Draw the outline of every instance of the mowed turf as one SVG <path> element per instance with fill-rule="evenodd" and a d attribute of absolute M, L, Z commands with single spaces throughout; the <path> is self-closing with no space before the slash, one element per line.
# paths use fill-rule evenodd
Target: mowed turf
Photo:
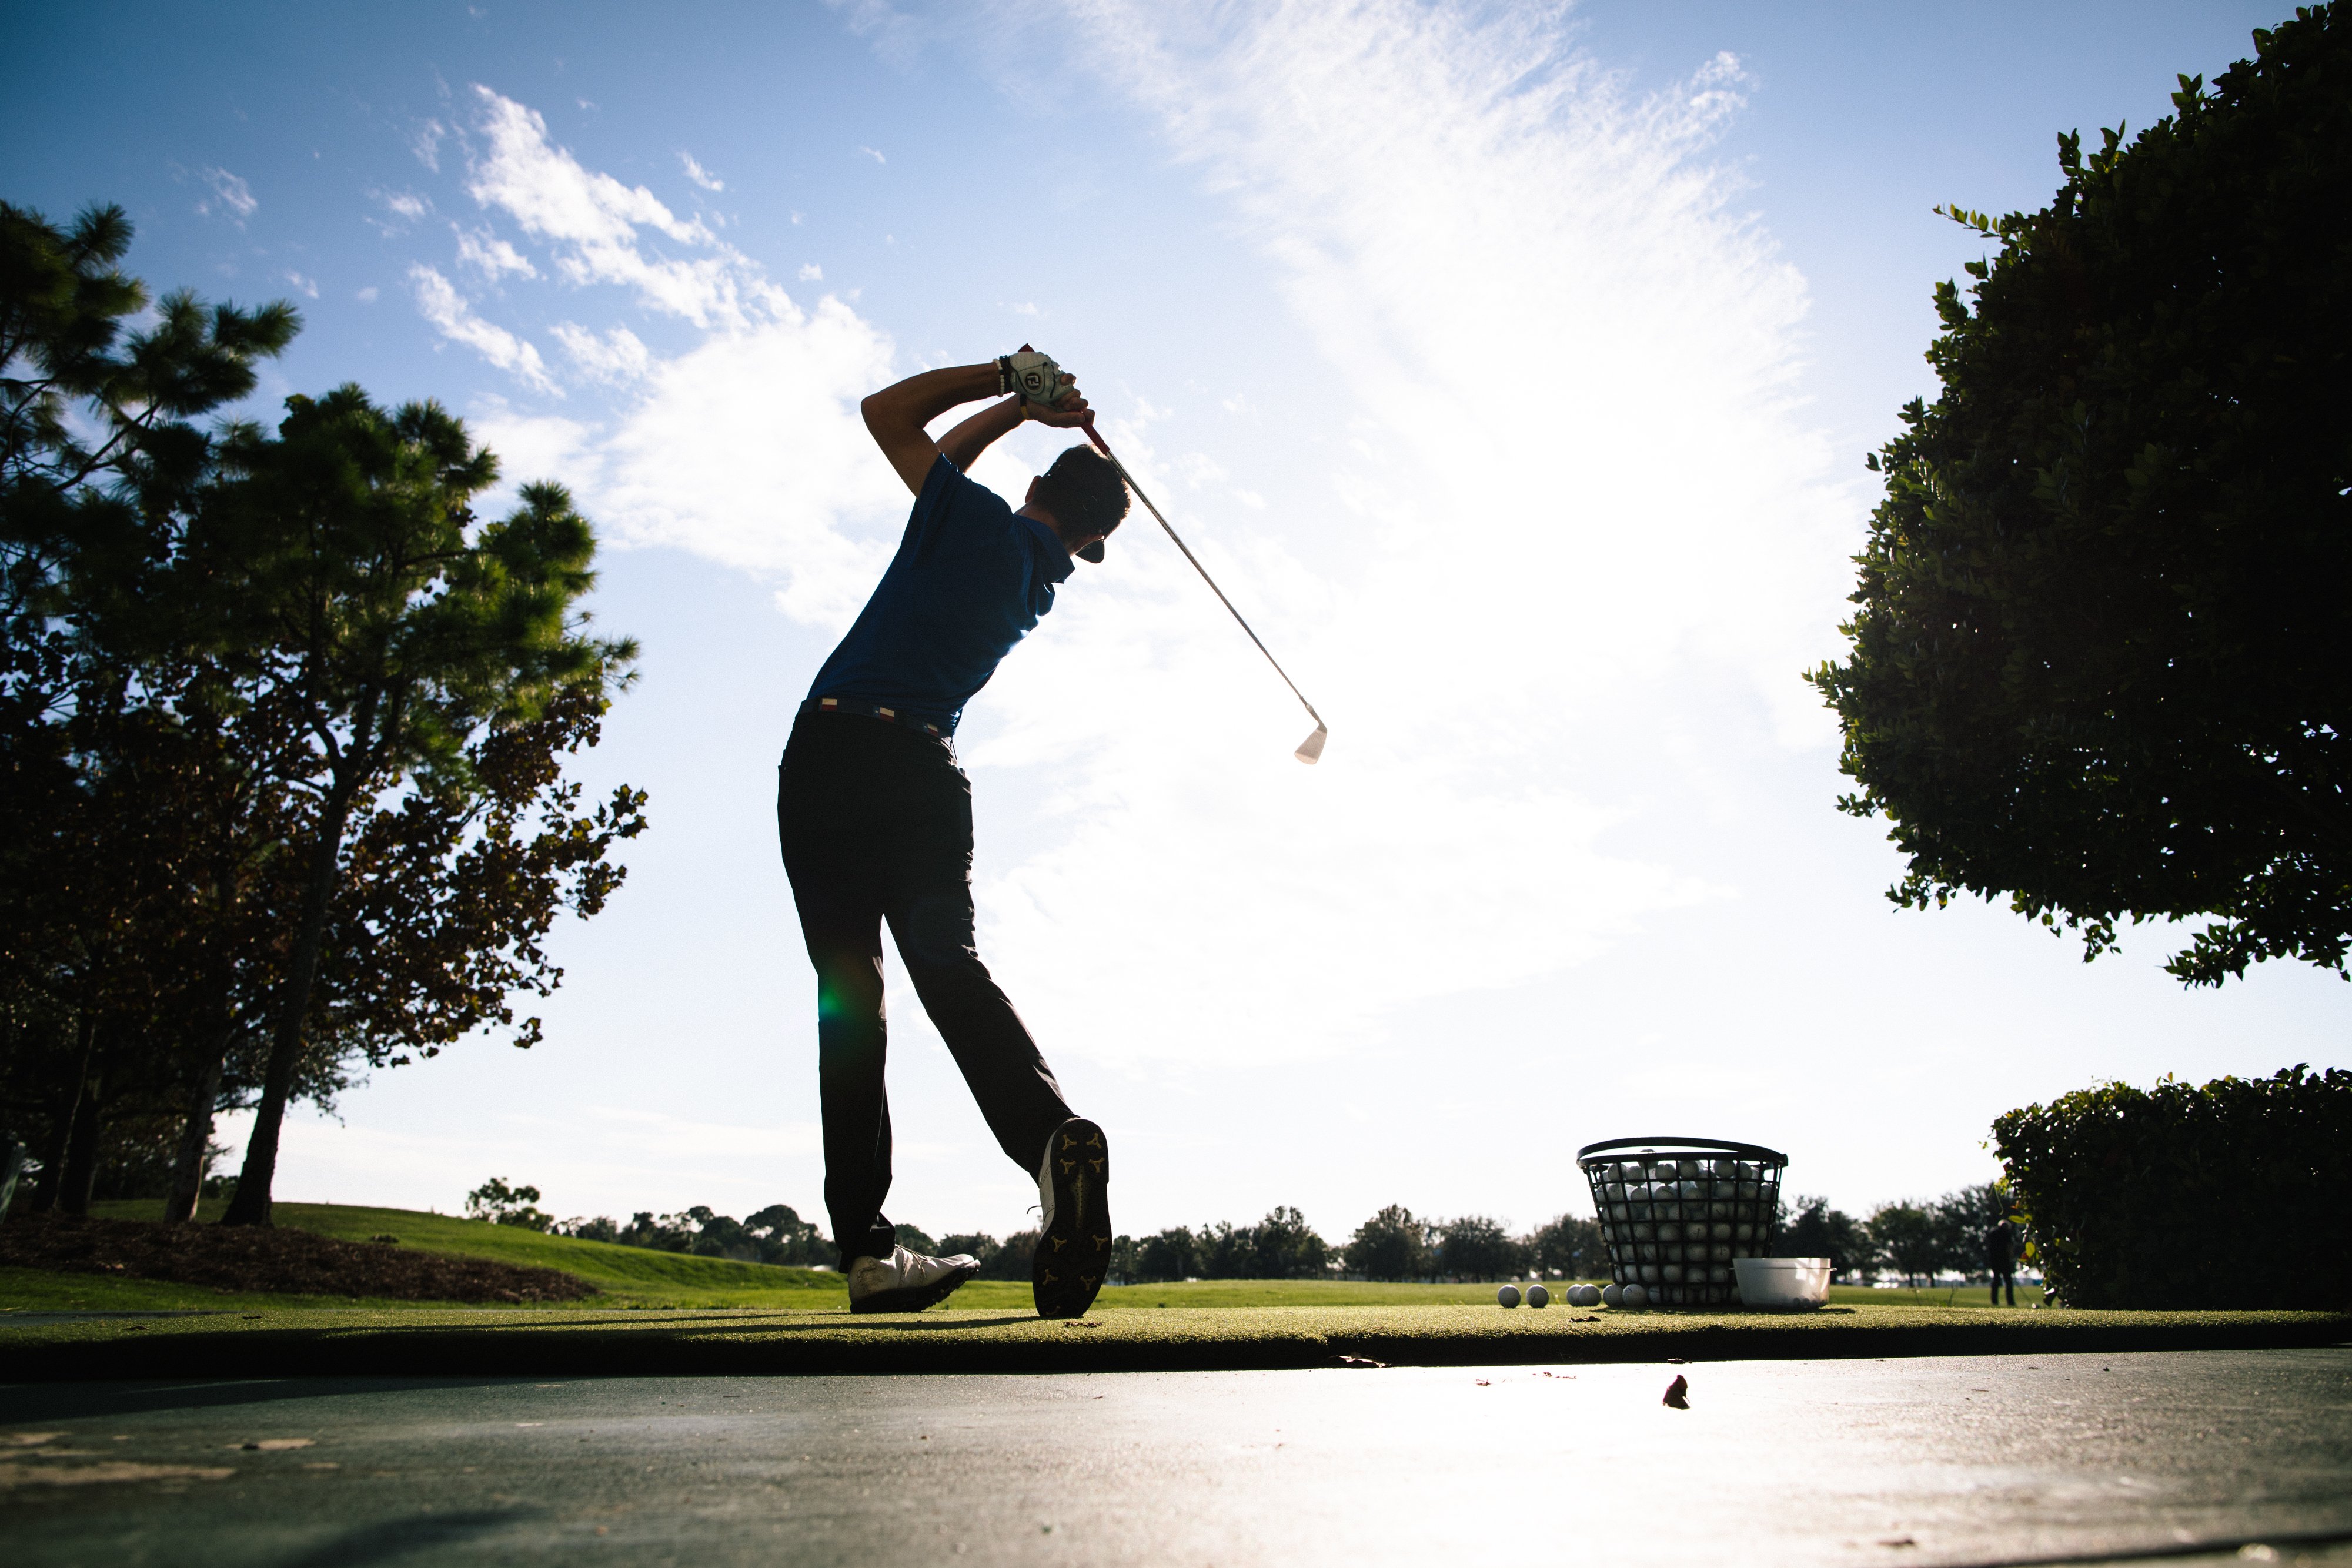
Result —
<path fill-rule="evenodd" d="M 355 1206 L 278 1203 L 278 1224 L 354 1242 L 391 1234 L 404 1248 L 561 1270 L 587 1281 L 598 1292 L 588 1305 L 637 1309 L 747 1308 L 792 1312 L 840 1311 L 847 1300 L 842 1276 L 830 1270 L 775 1267 L 565 1238 L 422 1211 Z M 1106 1288 L 1096 1311 L 1495 1305 L 1495 1285 L 1330 1281 L 1197 1281 Z M 327 1304 L 322 1298 L 218 1291 L 165 1281 L 0 1268 L 0 1315 L 9 1312 L 278 1311 Z M 1890 1291 L 1835 1286 L 1832 1304 L 1984 1309 L 1984 1290 Z M 1022 1312 L 1033 1306 L 1026 1281 L 975 1281 L 956 1292 L 952 1304 L 963 1311 Z M 152 1220 L 160 1216 L 161 1203 L 150 1200 L 99 1203 L 92 1212 L 108 1218 Z M 333 1304 L 415 1312 L 425 1304 L 341 1296 Z M 205 1204 L 199 1219 L 216 1219 L 224 1202 Z M 548 1307 L 528 1304 L 480 1310 L 539 1312 Z M 1568 1282 L 1553 1281 L 1549 1287 L 1557 1297 Z"/>
<path fill-rule="evenodd" d="M 2251 1348 L 2336 1343 L 2352 1325 L 2345 1313 L 1990 1312 L 1912 1307 L 1834 1308 L 1811 1314 L 1572 1312 L 1454 1306 L 1197 1308 L 1091 1312 L 1084 1320 L 1042 1321 L 1030 1312 L 946 1311 L 897 1316 L 783 1311 L 279 1311 L 58 1322 L 0 1319 L 0 1356 L 16 1380 L 336 1375 L 553 1376 L 558 1375 L 866 1374 L 1178 1370 L 1404 1364 L 1574 1364 L 1581 1363 L 1794 1359 Z"/>

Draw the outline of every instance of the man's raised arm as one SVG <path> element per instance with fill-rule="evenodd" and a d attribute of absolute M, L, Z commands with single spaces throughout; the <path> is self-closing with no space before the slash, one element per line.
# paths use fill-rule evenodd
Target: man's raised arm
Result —
<path fill-rule="evenodd" d="M 1090 413 L 1068 374 L 1060 378 L 1068 388 L 1051 410 L 1028 402 L 1017 394 L 959 424 L 938 443 L 925 430 L 931 422 L 956 405 L 1001 394 L 1005 390 L 999 362 L 925 371 L 865 398 L 860 410 L 870 434 L 910 491 L 919 495 L 930 467 L 942 452 L 961 469 L 967 469 L 986 447 L 1028 416 L 1059 426 L 1083 423 Z"/>

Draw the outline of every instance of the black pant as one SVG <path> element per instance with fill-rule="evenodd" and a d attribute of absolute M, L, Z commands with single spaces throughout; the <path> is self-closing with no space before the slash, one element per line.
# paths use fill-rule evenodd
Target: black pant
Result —
<path fill-rule="evenodd" d="M 1052 1133 L 1072 1113 L 1031 1035 L 977 955 L 970 881 L 972 839 L 970 784 L 945 744 L 917 730 L 866 716 L 803 714 L 795 724 L 780 768 L 778 822 L 782 854 L 818 982 L 819 1067 L 828 1214 L 844 1264 L 858 1255 L 887 1257 L 896 1239 L 881 1207 L 892 1180 L 890 1123 L 885 1086 L 886 1030 L 880 925 L 887 920 L 918 996 L 940 1033 L 1004 1153 L 1034 1177 Z"/>
<path fill-rule="evenodd" d="M 1990 1266 L 1992 1273 L 1991 1291 L 1991 1305 L 2000 1306 L 2003 1286 L 2007 1287 L 2008 1305 L 2014 1307 L 2016 1303 L 2014 1282 L 2014 1265 L 1994 1261 Z"/>

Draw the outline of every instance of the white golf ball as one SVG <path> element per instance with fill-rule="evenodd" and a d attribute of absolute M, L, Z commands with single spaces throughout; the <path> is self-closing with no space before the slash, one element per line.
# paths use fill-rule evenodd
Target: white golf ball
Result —
<path fill-rule="evenodd" d="M 1549 1301 L 1549 1292 L 1544 1285 L 1538 1283 L 1528 1286 L 1525 1294 L 1526 1304 L 1530 1308 L 1540 1309 L 1546 1307 Z"/>
<path fill-rule="evenodd" d="M 1620 1284 L 1612 1282 L 1601 1289 L 1599 1293 L 1601 1304 L 1612 1308 L 1616 1308 L 1622 1304 L 1622 1288 Z"/>
<path fill-rule="evenodd" d="M 1516 1308 L 1520 1302 L 1520 1292 L 1515 1285 L 1505 1284 L 1498 1290 L 1496 1298 L 1499 1305 L 1505 1309 Z"/>
<path fill-rule="evenodd" d="M 1650 1292 L 1640 1283 L 1632 1283 L 1623 1287 L 1622 1292 L 1622 1305 L 1631 1308 L 1641 1308 L 1646 1306 Z"/>
<path fill-rule="evenodd" d="M 1569 1299 L 1571 1305 L 1589 1308 L 1601 1304 L 1606 1292 L 1600 1287 L 1588 1283 L 1576 1286 L 1570 1290 Z"/>

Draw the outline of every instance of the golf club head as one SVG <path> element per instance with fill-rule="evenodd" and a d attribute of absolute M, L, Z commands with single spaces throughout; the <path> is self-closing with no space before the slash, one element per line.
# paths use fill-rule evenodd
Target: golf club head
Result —
<path fill-rule="evenodd" d="M 1297 759 L 1305 764 L 1314 765 L 1322 755 L 1328 734 L 1328 727 L 1318 721 L 1313 733 L 1303 741 L 1294 753 Z"/>

